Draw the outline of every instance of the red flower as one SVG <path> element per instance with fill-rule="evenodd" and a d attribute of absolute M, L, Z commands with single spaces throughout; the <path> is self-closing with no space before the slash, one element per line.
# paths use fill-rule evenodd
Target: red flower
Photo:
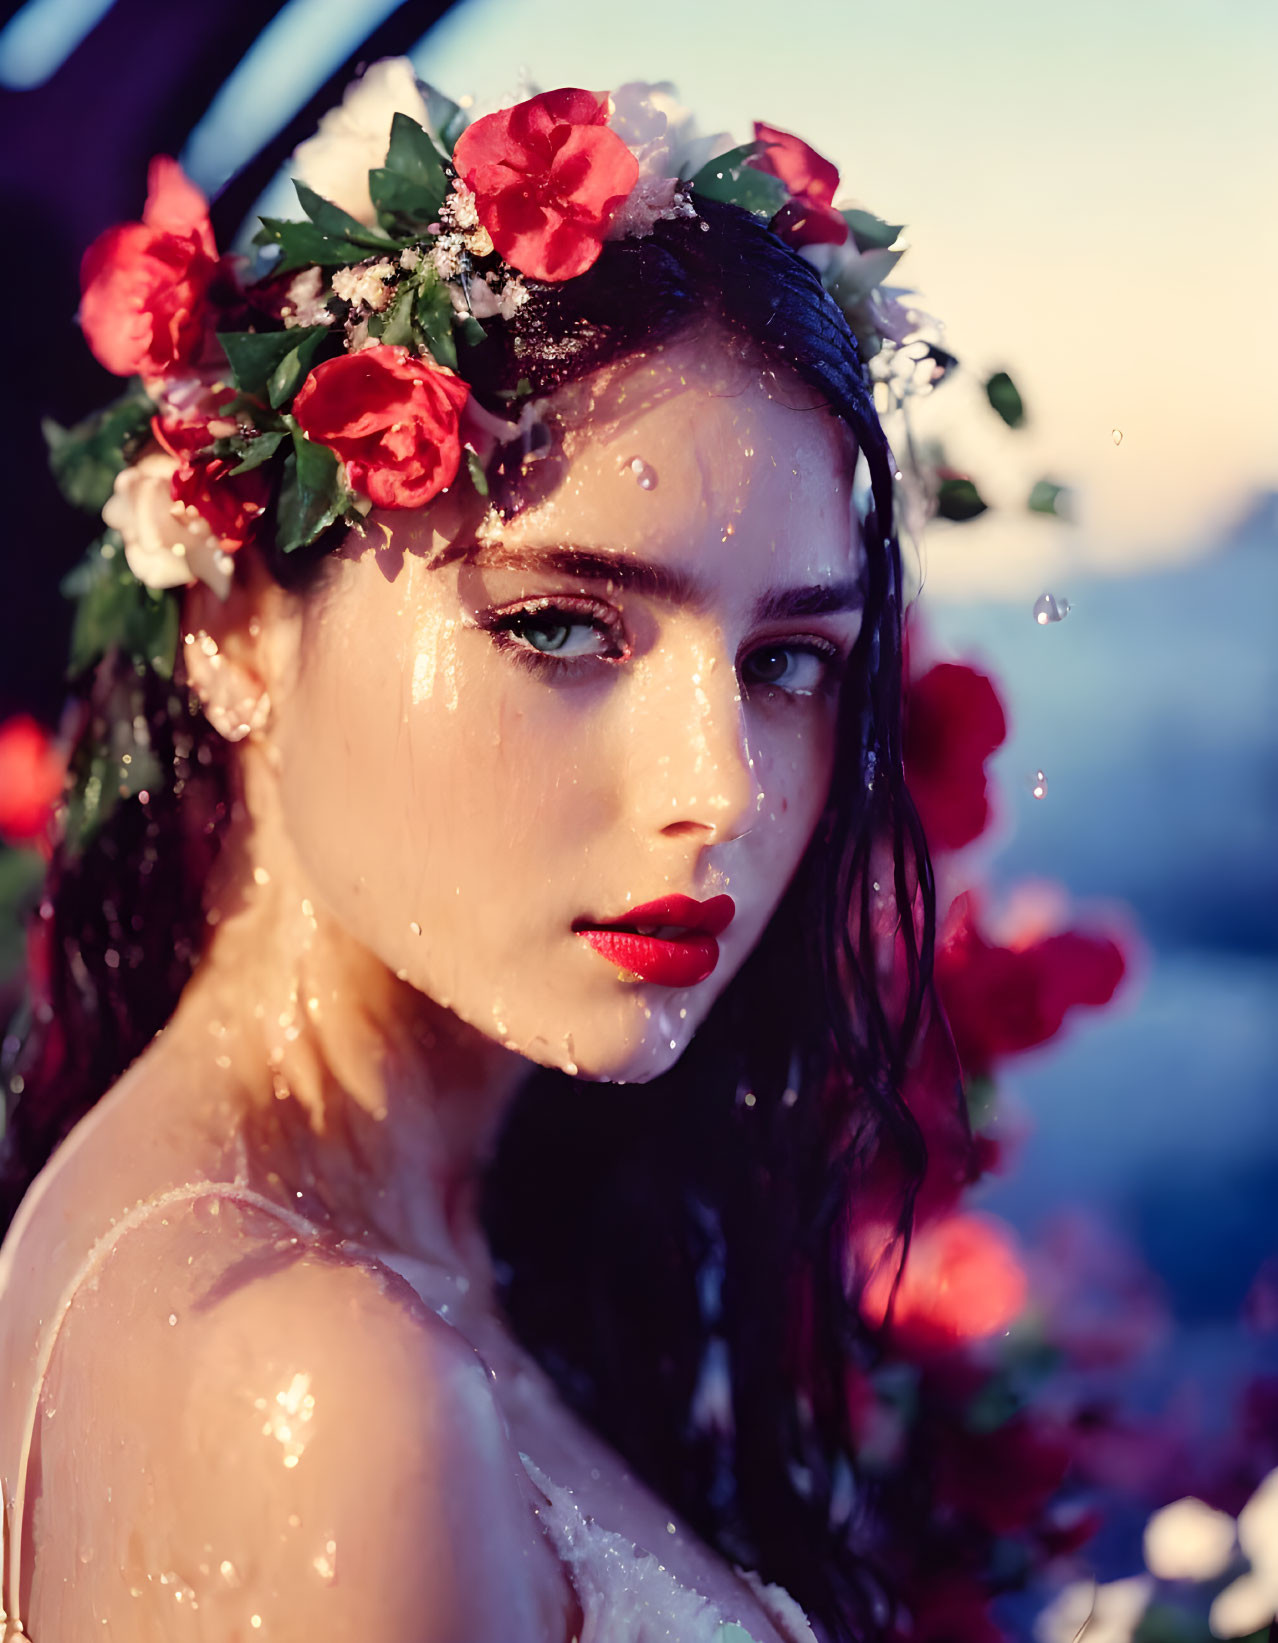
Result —
<path fill-rule="evenodd" d="M 990 1615 L 991 1595 L 974 1577 L 952 1573 L 936 1576 L 922 1592 L 912 1596 L 910 1603 L 912 1624 L 908 1632 L 898 1634 L 904 1643 L 908 1637 L 909 1643 L 1007 1643 L 1006 1635 Z"/>
<path fill-rule="evenodd" d="M 996 1058 L 1023 1051 L 1056 1035 L 1069 1009 L 1082 1005 L 1097 1007 L 1109 1002 L 1125 972 L 1125 956 L 1111 937 L 1070 930 L 1033 940 L 1018 948 L 991 945 L 976 927 L 972 897 L 966 893 L 956 899 L 936 951 L 936 980 L 962 1065 L 968 1076 L 988 1073 Z"/>
<path fill-rule="evenodd" d="M 308 437 L 331 448 L 347 465 L 352 486 L 386 508 L 414 508 L 422 506 L 452 483 L 460 463 L 459 419 L 470 390 L 464 381 L 399 346 L 377 345 L 321 363 L 311 372 L 294 400 L 293 413 Z"/>
<path fill-rule="evenodd" d="M 937 1501 L 970 1516 L 997 1534 L 1008 1534 L 1033 1522 L 1062 1482 L 1073 1452 L 1073 1442 L 1062 1429 L 1042 1416 L 1035 1420 L 1020 1414 L 991 1431 L 968 1430 L 954 1420 L 938 1428 L 939 1446 L 936 1470 Z"/>
<path fill-rule="evenodd" d="M 17 844 L 38 841 L 43 835 L 63 786 L 65 771 L 64 763 L 44 729 L 29 715 L 16 715 L 0 726 L 0 835 L 9 843 Z"/>
<path fill-rule="evenodd" d="M 904 756 L 907 784 L 933 849 L 957 849 L 975 839 L 986 826 L 989 812 L 984 763 L 1005 739 L 1007 727 L 1003 707 L 989 677 L 968 666 L 942 662 L 911 682 L 907 689 L 904 729 Z"/>
<path fill-rule="evenodd" d="M 143 220 L 106 229 L 87 250 L 81 263 L 81 327 L 92 352 L 107 369 L 119 375 L 159 375 L 175 366 L 192 362 L 203 347 L 208 290 L 217 268 L 217 255 L 203 195 L 187 180 L 174 159 L 160 155 L 151 161 Z"/>
<path fill-rule="evenodd" d="M 583 90 L 566 88 L 542 94 L 476 121 L 459 138 L 453 159 L 459 175 L 475 196 L 479 219 L 504 259 L 527 276 L 552 283 L 582 274 L 597 260 L 612 217 L 634 188 L 639 175 L 637 158 L 608 125 L 608 99 Z"/>
<path fill-rule="evenodd" d="M 152 430 L 159 444 L 180 463 L 169 485 L 173 501 L 196 509 L 226 552 L 235 552 L 252 538 L 259 518 L 270 500 L 270 481 L 261 467 L 237 475 L 232 473 L 236 462 L 209 454 L 206 449 L 216 436 L 208 421 L 184 422 L 156 418 L 152 418 Z"/>
<path fill-rule="evenodd" d="M 175 502 L 194 507 L 209 526 L 224 551 L 235 552 L 253 536 L 257 521 L 269 502 L 269 482 L 261 467 L 239 475 L 232 475 L 233 461 L 212 457 L 198 459 L 179 468 L 171 480 L 171 494 Z"/>
<path fill-rule="evenodd" d="M 747 163 L 781 180 L 792 197 L 772 221 L 775 232 L 795 246 L 822 243 L 839 245 L 846 242 L 849 232 L 847 222 L 832 204 L 840 182 L 837 168 L 798 137 L 758 121 L 754 123 L 755 141 L 765 146 Z"/>
<path fill-rule="evenodd" d="M 994 1218 L 962 1212 L 917 1228 L 897 1290 L 892 1316 L 892 1335 L 898 1349 L 928 1351 L 952 1347 L 963 1341 L 982 1338 L 1005 1329 L 1022 1310 L 1027 1292 L 1026 1276 L 1007 1231 Z M 883 1262 L 872 1275 L 862 1295 L 861 1308 L 868 1321 L 877 1328 L 883 1322 L 896 1272 L 895 1259 Z"/>

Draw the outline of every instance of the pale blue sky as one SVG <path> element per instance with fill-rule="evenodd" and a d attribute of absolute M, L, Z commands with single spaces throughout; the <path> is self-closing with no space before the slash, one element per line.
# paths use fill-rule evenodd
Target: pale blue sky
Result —
<path fill-rule="evenodd" d="M 979 372 L 1007 363 L 1018 375 L 1035 418 L 1024 436 L 1008 434 L 984 411 L 975 381 L 950 385 L 930 408 L 955 457 L 969 462 L 1008 509 L 960 532 L 935 533 L 929 556 L 932 578 L 972 588 L 1040 582 L 1060 563 L 1124 564 L 1188 552 L 1254 487 L 1278 484 L 1278 328 L 1269 322 L 1278 271 L 1278 7 L 1255 0 L 1159 0 L 1159 4 L 1087 0 L 1035 7 L 1018 0 L 900 0 L 889 8 L 851 0 L 815 0 L 796 8 L 669 0 L 605 9 L 594 0 L 469 0 L 433 31 L 414 55 L 420 72 L 446 89 L 498 104 L 519 93 L 521 70 L 542 86 L 577 83 L 603 89 L 633 78 L 674 80 L 705 126 L 746 135 L 755 116 L 797 131 L 839 164 L 848 196 L 909 227 L 900 277 L 945 324 L 952 348 Z M 1026 518 L 1012 507 L 1031 478 L 1048 471 L 1079 485 L 1079 528 Z"/>

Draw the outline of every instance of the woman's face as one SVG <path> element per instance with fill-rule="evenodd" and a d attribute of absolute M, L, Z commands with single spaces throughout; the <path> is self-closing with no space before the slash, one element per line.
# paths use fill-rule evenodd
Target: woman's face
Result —
<path fill-rule="evenodd" d="M 374 513 L 369 534 L 337 557 L 330 586 L 304 617 L 296 688 L 280 706 L 274 731 L 285 818 L 316 899 L 393 970 L 472 1025 L 535 1061 L 596 1079 L 646 1080 L 671 1066 L 762 933 L 804 855 L 829 789 L 839 676 L 859 630 L 861 554 L 851 503 L 852 450 L 846 431 L 794 384 L 738 357 L 718 332 L 681 341 L 568 393 L 557 407 L 564 431 L 551 493 L 507 522 L 478 523 L 449 497 L 420 514 Z"/>

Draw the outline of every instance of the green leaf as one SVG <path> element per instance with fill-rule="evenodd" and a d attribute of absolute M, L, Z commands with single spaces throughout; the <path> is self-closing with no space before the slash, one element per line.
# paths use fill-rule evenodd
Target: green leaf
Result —
<path fill-rule="evenodd" d="M 156 407 L 136 382 L 119 399 L 68 429 L 47 418 L 42 424 L 53 475 L 64 497 L 73 505 L 97 515 L 111 495 L 116 476 L 124 468 L 147 433 Z"/>
<path fill-rule="evenodd" d="M 341 464 L 334 452 L 320 443 L 309 440 L 297 425 L 292 424 L 293 448 L 285 457 L 283 476 L 277 507 L 276 536 L 280 551 L 290 553 L 310 544 L 339 516 L 348 504 L 349 496 Z"/>
<path fill-rule="evenodd" d="M 469 123 L 466 112 L 457 104 L 433 87 L 426 85 L 421 88 L 431 129 L 436 136 L 440 145 L 450 157 L 458 139 Z"/>
<path fill-rule="evenodd" d="M 783 182 L 747 163 L 760 152 L 760 144 L 752 142 L 741 146 L 707 163 L 691 180 L 691 190 L 704 198 L 736 204 L 766 222 L 770 221 L 790 197 Z"/>
<path fill-rule="evenodd" d="M 166 776 L 151 744 L 147 728 L 146 699 L 141 668 L 134 666 L 116 670 L 109 679 L 107 698 L 71 753 L 65 820 L 65 842 L 70 853 L 77 854 L 114 811 L 120 800 L 162 787 Z"/>
<path fill-rule="evenodd" d="M 240 454 L 240 461 L 230 472 L 230 476 L 249 472 L 267 462 L 275 453 L 285 436 L 283 432 L 274 431 L 261 434 L 256 438 L 237 441 L 241 449 L 234 454 Z"/>
<path fill-rule="evenodd" d="M 389 308 L 369 321 L 369 333 L 379 337 L 383 344 L 413 349 L 416 341 L 413 326 L 414 292 L 407 283 L 399 292 Z"/>
<path fill-rule="evenodd" d="M 937 517 L 956 522 L 965 522 L 975 518 L 987 510 L 988 505 L 981 497 L 973 481 L 965 477 L 951 477 L 941 480 L 937 498 Z"/>
<path fill-rule="evenodd" d="M 281 256 L 272 264 L 271 271 L 279 274 L 313 265 L 330 266 L 348 266 L 366 260 L 370 249 L 365 243 L 327 236 L 311 222 L 302 222 L 290 219 L 262 218 L 252 243 L 262 245 L 277 244 L 281 250 Z"/>
<path fill-rule="evenodd" d="M 1070 518 L 1070 492 L 1068 487 L 1046 479 L 1040 479 L 1032 487 L 1027 500 L 1028 511 L 1065 519 Z"/>
<path fill-rule="evenodd" d="M 370 195 L 382 226 L 399 240 L 414 237 L 422 233 L 438 218 L 442 197 L 398 173 L 382 168 L 368 172 Z"/>
<path fill-rule="evenodd" d="M 6 982 L 20 969 L 24 954 L 24 923 L 36 903 L 46 870 L 44 859 L 38 851 L 18 848 L 0 848 L 0 982 Z"/>
<path fill-rule="evenodd" d="M 62 592 L 78 602 L 73 624 L 67 677 L 74 678 L 115 647 L 164 677 L 171 678 L 176 654 L 179 620 L 179 602 L 175 590 L 146 588 L 129 570 L 119 534 L 110 530 L 93 546 L 84 560 L 63 579 Z"/>
<path fill-rule="evenodd" d="M 864 210 L 853 208 L 844 210 L 841 214 L 846 222 L 856 248 L 862 252 L 879 249 L 889 249 L 904 230 L 904 225 L 893 225 Z"/>
<path fill-rule="evenodd" d="M 485 498 L 489 496 L 489 488 L 485 469 L 477 453 L 469 449 L 466 453 L 467 462 L 473 487 L 479 496 Z"/>
<path fill-rule="evenodd" d="M 1204 1615 L 1187 1611 L 1169 1602 L 1156 1600 L 1151 1602 L 1132 1634 L 1132 1643 L 1215 1643 L 1215 1639 Z M 1244 1638 L 1237 1639 L 1235 1643 L 1265 1643 L 1272 1634 L 1268 1625 Z"/>
<path fill-rule="evenodd" d="M 864 252 L 859 258 L 844 265 L 834 264 L 837 271 L 826 283 L 826 288 L 839 306 L 846 310 L 853 308 L 885 279 L 903 255 L 903 251 L 880 250 Z"/>
<path fill-rule="evenodd" d="M 267 388 L 269 402 L 272 408 L 278 409 L 290 400 L 310 370 L 320 350 L 330 333 L 326 326 L 294 331 L 291 335 L 302 336 L 302 341 L 281 359 L 271 375 Z"/>
<path fill-rule="evenodd" d="M 402 112 L 395 112 L 392 124 L 390 142 L 384 166 L 369 172 L 370 192 L 380 218 L 389 217 L 392 221 L 383 225 L 393 228 L 398 218 L 424 225 L 436 220 L 449 188 L 449 175 L 445 168 L 451 149 L 445 154 L 422 126 Z"/>
<path fill-rule="evenodd" d="M 462 338 L 468 346 L 477 346 L 485 340 L 486 334 L 480 322 L 471 315 L 462 316 L 458 325 Z"/>
<path fill-rule="evenodd" d="M 427 273 L 422 278 L 414 309 L 414 318 L 430 353 L 437 363 L 455 371 L 457 367 L 457 354 L 453 328 L 454 311 L 448 287 L 432 273 Z"/>
<path fill-rule="evenodd" d="M 1016 429 L 1022 427 L 1026 420 L 1024 405 L 1020 394 L 1007 371 L 999 371 L 990 376 L 985 385 L 985 391 L 991 407 L 1010 428 Z"/>
<path fill-rule="evenodd" d="M 218 339 L 227 357 L 235 385 L 240 391 L 262 401 L 268 398 L 273 379 L 285 359 L 306 347 L 310 360 L 331 331 L 325 325 L 263 332 L 218 333 Z"/>
<path fill-rule="evenodd" d="M 315 227 L 329 240 L 343 240 L 375 250 L 394 251 L 398 249 L 395 243 L 322 197 L 298 179 L 294 179 L 294 186 L 300 204 Z"/>
<path fill-rule="evenodd" d="M 997 1113 L 997 1086 L 991 1077 L 983 1075 L 970 1075 L 963 1086 L 969 1125 L 974 1132 L 988 1126 Z"/>

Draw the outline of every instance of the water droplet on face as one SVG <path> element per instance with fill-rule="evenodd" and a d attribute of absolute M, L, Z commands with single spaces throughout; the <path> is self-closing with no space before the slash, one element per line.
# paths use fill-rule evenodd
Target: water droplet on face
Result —
<path fill-rule="evenodd" d="M 411 933 L 415 936 L 420 936 L 422 933 L 422 927 L 417 921 L 411 921 L 409 927 Z"/>
<path fill-rule="evenodd" d="M 1123 435 L 1122 430 L 1114 427 L 1111 431 L 1111 437 L 1115 446 L 1122 444 Z"/>
<path fill-rule="evenodd" d="M 636 455 L 627 465 L 628 470 L 634 477 L 640 488 L 650 492 L 657 487 L 658 477 L 655 468 Z"/>
<path fill-rule="evenodd" d="M 1037 800 L 1042 800 L 1047 795 L 1047 781 L 1043 770 L 1036 770 L 1033 775 L 1030 785 L 1031 796 Z"/>
<path fill-rule="evenodd" d="M 1034 603 L 1032 608 L 1035 621 L 1041 626 L 1061 621 L 1069 614 L 1072 607 L 1068 599 L 1062 597 L 1058 598 L 1050 592 L 1044 592 Z"/>

